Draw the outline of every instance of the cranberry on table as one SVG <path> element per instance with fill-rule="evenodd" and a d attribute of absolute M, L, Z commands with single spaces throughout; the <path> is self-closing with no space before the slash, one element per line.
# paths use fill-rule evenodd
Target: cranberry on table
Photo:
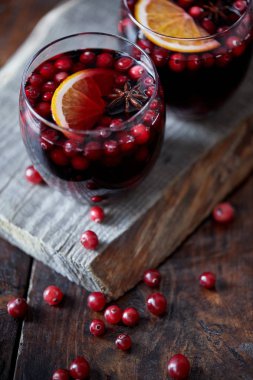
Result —
<path fill-rule="evenodd" d="M 95 203 L 99 203 L 103 201 L 105 199 L 101 196 L 97 195 L 96 196 L 92 196 L 91 198 L 91 202 Z"/>
<path fill-rule="evenodd" d="M 121 308 L 120 308 L 116 305 L 112 305 L 108 307 L 107 307 L 104 313 L 104 316 L 106 321 L 111 324 L 118 324 L 121 320 L 122 316 L 122 312 Z"/>
<path fill-rule="evenodd" d="M 90 230 L 86 230 L 81 236 L 81 240 L 80 238 L 81 243 L 85 248 L 89 250 L 93 250 L 97 248 L 99 241 L 96 233 Z"/>
<path fill-rule="evenodd" d="M 146 305 L 149 312 L 157 316 L 159 316 L 164 315 L 167 309 L 167 301 L 164 295 L 160 293 L 157 292 L 152 294 L 147 298 Z"/>
<path fill-rule="evenodd" d="M 169 360 L 168 365 L 168 374 L 172 380 L 183 380 L 187 379 L 190 373 L 190 368 L 191 370 L 189 359 L 188 361 L 187 357 L 181 354 L 176 354 Z"/>
<path fill-rule="evenodd" d="M 232 222 L 234 219 L 235 212 L 234 209 L 230 203 L 226 202 L 225 202 L 217 205 L 214 209 L 212 214 L 215 221 L 219 223 L 224 224 Z"/>
<path fill-rule="evenodd" d="M 97 312 L 103 310 L 106 304 L 106 299 L 105 295 L 101 292 L 93 292 L 89 294 L 87 301 L 87 306 L 92 310 Z"/>
<path fill-rule="evenodd" d="M 17 299 L 10 300 L 7 305 L 7 310 L 8 314 L 12 316 L 14 318 L 24 318 L 26 314 L 28 309 L 28 305 L 25 299 L 23 298 L 15 298 Z"/>
<path fill-rule="evenodd" d="M 41 184 L 43 181 L 43 179 L 40 174 L 34 167 L 34 166 L 31 165 L 27 167 L 25 173 L 26 180 L 35 185 L 37 184 Z"/>
<path fill-rule="evenodd" d="M 54 285 L 50 285 L 44 290 L 43 294 L 43 298 L 45 302 L 51 306 L 54 306 L 59 304 L 62 300 L 64 295 L 60 288 Z"/>
<path fill-rule="evenodd" d="M 126 334 L 121 334 L 116 338 L 115 343 L 116 347 L 121 350 L 124 351 L 126 351 L 130 349 L 132 345 L 132 341 L 130 337 Z"/>
<path fill-rule="evenodd" d="M 95 336 L 100 336 L 104 334 L 105 332 L 105 324 L 102 320 L 98 319 L 94 319 L 91 323 L 89 329 L 90 329 L 90 333 Z"/>
<path fill-rule="evenodd" d="M 137 325 L 140 319 L 140 315 L 137 309 L 133 307 L 129 307 L 124 310 L 122 316 L 122 322 L 127 326 L 131 327 Z"/>
<path fill-rule="evenodd" d="M 70 379 L 69 372 L 68 370 L 64 369 L 58 369 L 53 373 L 52 380 L 68 380 Z"/>
<path fill-rule="evenodd" d="M 159 271 L 155 269 L 149 269 L 144 272 L 144 275 L 143 280 L 147 286 L 148 285 L 150 287 L 158 287 L 160 284 L 161 279 L 161 275 Z"/>
<path fill-rule="evenodd" d="M 32 101 L 37 99 L 40 95 L 40 91 L 36 87 L 28 86 L 25 89 L 25 93 L 28 99 L 28 100 Z"/>
<path fill-rule="evenodd" d="M 83 357 L 79 356 L 75 358 L 70 365 L 69 369 L 70 375 L 73 379 L 83 380 L 87 378 L 88 378 L 90 371 L 90 367 L 88 361 Z"/>
<path fill-rule="evenodd" d="M 101 223 L 104 219 L 105 216 L 104 211 L 100 206 L 92 206 L 90 210 L 90 219 L 95 222 L 97 223 Z"/>
<path fill-rule="evenodd" d="M 203 272 L 199 277 L 199 284 L 203 287 L 208 289 L 212 289 L 215 288 L 216 281 L 216 277 L 214 273 L 210 272 Z"/>

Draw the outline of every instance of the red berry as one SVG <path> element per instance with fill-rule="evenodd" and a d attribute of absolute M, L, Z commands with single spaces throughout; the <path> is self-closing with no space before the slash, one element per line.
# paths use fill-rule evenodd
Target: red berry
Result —
<path fill-rule="evenodd" d="M 235 212 L 234 209 L 230 203 L 219 203 L 214 209 L 212 214 L 214 219 L 216 222 L 224 224 L 229 223 L 232 221 L 233 221 Z"/>
<path fill-rule="evenodd" d="M 46 303 L 52 306 L 58 305 L 62 300 L 63 298 L 63 294 L 61 290 L 61 289 L 56 286 L 52 285 L 50 285 L 44 290 L 43 294 L 43 298 Z"/>
<path fill-rule="evenodd" d="M 33 184 L 39 184 L 43 182 L 43 180 L 40 174 L 34 167 L 34 166 L 31 165 L 27 167 L 25 172 L 25 176 L 27 180 L 28 181 Z"/>
<path fill-rule="evenodd" d="M 81 236 L 81 240 L 80 238 L 81 243 L 86 249 L 90 250 L 94 250 L 97 248 L 99 241 L 96 233 L 90 230 L 86 230 Z"/>
<path fill-rule="evenodd" d="M 46 102 L 51 102 L 51 101 L 53 94 L 52 92 L 45 92 L 44 94 L 43 92 L 42 99 L 45 103 Z"/>
<path fill-rule="evenodd" d="M 200 275 L 199 280 L 200 285 L 208 289 L 213 289 L 215 286 L 216 280 L 216 276 L 211 272 L 205 272 Z"/>
<path fill-rule="evenodd" d="M 157 316 L 159 316 L 165 314 L 167 307 L 167 301 L 163 294 L 159 293 L 153 293 L 148 297 L 146 302 L 147 308 L 149 311 L 151 313 Z"/>
<path fill-rule="evenodd" d="M 159 101 L 156 99 L 155 99 L 151 102 L 150 107 L 150 109 L 153 110 L 157 110 L 159 107 Z"/>
<path fill-rule="evenodd" d="M 168 51 L 164 50 L 166 49 L 159 48 L 155 48 L 151 56 L 154 63 L 157 67 L 162 67 L 166 64 L 168 57 Z"/>
<path fill-rule="evenodd" d="M 90 65 L 94 63 L 95 61 L 96 56 L 95 53 L 94 53 L 90 51 L 86 51 L 81 54 L 79 60 L 80 58 L 80 62 L 86 65 Z"/>
<path fill-rule="evenodd" d="M 56 88 L 56 84 L 52 81 L 48 81 L 44 83 L 42 87 L 42 91 L 45 92 L 54 92 Z"/>
<path fill-rule="evenodd" d="M 85 145 L 84 152 L 85 156 L 90 160 L 95 161 L 100 159 L 102 155 L 102 146 L 100 142 L 96 141 L 90 141 Z"/>
<path fill-rule="evenodd" d="M 33 87 L 40 88 L 42 85 L 44 81 L 43 77 L 40 74 L 34 73 L 30 76 L 29 81 L 30 85 Z"/>
<path fill-rule="evenodd" d="M 104 219 L 104 212 L 102 208 L 98 206 L 93 206 L 92 208 L 91 206 L 90 213 L 90 219 L 95 222 L 97 223 L 101 223 Z"/>
<path fill-rule="evenodd" d="M 68 140 L 64 142 L 63 147 L 64 152 L 68 157 L 72 157 L 75 156 L 78 151 L 78 146 L 77 142 L 69 140 Z"/>
<path fill-rule="evenodd" d="M 104 144 L 104 149 L 105 155 L 110 156 L 117 156 L 119 153 L 119 147 L 117 141 L 113 140 L 106 140 Z"/>
<path fill-rule="evenodd" d="M 112 305 L 108 307 L 107 307 L 104 313 L 104 316 L 107 322 L 111 324 L 117 324 L 121 321 L 122 315 L 122 310 L 116 305 Z"/>
<path fill-rule="evenodd" d="M 233 7 L 238 10 L 238 11 L 242 13 L 243 12 L 246 10 L 247 6 L 247 1 L 243 0 L 238 0 L 233 3 Z"/>
<path fill-rule="evenodd" d="M 115 66 L 116 70 L 122 71 L 126 71 L 130 69 L 130 68 L 133 64 L 133 59 L 129 57 L 122 57 L 116 61 Z"/>
<path fill-rule="evenodd" d="M 108 53 L 102 53 L 97 56 L 96 65 L 97 67 L 104 68 L 111 68 L 113 65 L 114 60 L 112 55 Z"/>
<path fill-rule="evenodd" d="M 151 98 L 155 92 L 155 86 L 152 86 L 148 87 L 148 88 L 145 93 L 146 93 L 147 96 Z"/>
<path fill-rule="evenodd" d="M 226 67 L 231 60 L 231 56 L 230 55 L 226 50 L 227 49 L 220 49 L 220 50 L 216 56 L 216 62 L 217 66 L 222 67 Z"/>
<path fill-rule="evenodd" d="M 189 13 L 192 17 L 197 19 L 201 16 L 203 12 L 203 8 L 202 8 L 198 6 L 194 6 L 189 9 Z"/>
<path fill-rule="evenodd" d="M 119 86 L 123 86 L 128 80 L 128 77 L 125 75 L 117 75 L 115 79 L 115 84 Z"/>
<path fill-rule="evenodd" d="M 153 50 L 154 45 L 153 44 L 151 41 L 147 40 L 146 40 L 142 39 L 144 40 L 139 40 L 137 43 L 138 46 L 148 54 L 151 54 Z"/>
<path fill-rule="evenodd" d="M 149 128 L 142 124 L 138 124 L 131 128 L 131 132 L 132 136 L 134 136 L 136 143 L 142 145 L 140 144 L 145 144 L 149 141 L 150 137 L 150 132 Z"/>
<path fill-rule="evenodd" d="M 214 58 L 212 54 L 210 53 L 204 53 L 202 56 L 202 62 L 204 67 L 209 68 L 213 66 L 214 64 Z"/>
<path fill-rule="evenodd" d="M 62 72 L 57 72 L 59 73 L 55 74 L 54 79 L 57 84 L 59 84 L 65 80 L 69 75 L 67 72 L 63 71 L 60 71 Z"/>
<path fill-rule="evenodd" d="M 86 170 L 89 166 L 89 161 L 84 156 L 78 155 L 79 156 L 74 156 L 71 161 L 72 166 L 75 170 L 82 171 Z"/>
<path fill-rule="evenodd" d="M 28 306 L 26 300 L 23 298 L 15 298 L 17 299 L 10 300 L 7 305 L 7 310 L 8 314 L 12 316 L 14 318 L 24 318 L 27 312 L 28 308 Z"/>
<path fill-rule="evenodd" d="M 94 319 L 91 323 L 89 328 L 92 335 L 96 336 L 100 336 L 104 334 L 105 332 L 105 324 L 102 320 L 98 319 Z"/>
<path fill-rule="evenodd" d="M 182 72 L 185 68 L 186 64 L 184 55 L 180 53 L 175 53 L 173 54 L 172 54 L 168 62 L 168 65 L 171 70 L 175 72 Z"/>
<path fill-rule="evenodd" d="M 188 358 L 181 354 L 176 354 L 169 360 L 168 365 L 168 375 L 174 380 L 184 380 L 188 378 L 190 371 L 190 364 Z"/>
<path fill-rule="evenodd" d="M 152 77 L 148 76 L 143 80 L 144 85 L 149 87 L 149 86 L 154 84 L 154 79 Z"/>
<path fill-rule="evenodd" d="M 98 203 L 103 201 L 105 199 L 101 196 L 97 195 L 96 196 L 92 196 L 91 199 L 92 202 L 94 203 Z"/>
<path fill-rule="evenodd" d="M 131 79 L 136 80 L 140 79 L 144 74 L 145 72 L 145 68 L 143 66 L 139 65 L 136 65 L 132 67 L 129 71 L 129 77 L 130 75 Z"/>
<path fill-rule="evenodd" d="M 45 78 L 47 79 L 51 79 L 54 75 L 55 74 L 55 70 L 54 65 L 50 62 L 46 62 L 41 65 L 39 70 L 41 75 Z"/>
<path fill-rule="evenodd" d="M 71 69 L 72 65 L 72 61 L 70 57 L 64 56 L 60 58 L 59 58 L 55 61 L 54 66 L 59 70 L 67 71 Z"/>
<path fill-rule="evenodd" d="M 132 341 L 130 337 L 126 334 L 119 334 L 115 341 L 115 344 L 117 348 L 123 351 L 126 351 L 130 349 L 132 345 Z"/>
<path fill-rule="evenodd" d="M 69 371 L 65 369 L 59 369 L 55 371 L 52 377 L 52 380 L 68 380 L 70 379 L 69 375 Z"/>
<path fill-rule="evenodd" d="M 40 91 L 36 88 L 31 86 L 27 86 L 25 89 L 25 93 L 28 99 L 32 101 L 37 99 L 40 95 Z"/>
<path fill-rule="evenodd" d="M 161 276 L 158 270 L 154 269 L 150 269 L 144 272 L 144 276 L 143 280 L 147 286 L 148 285 L 150 287 L 157 287 L 160 285 L 161 277 Z"/>
<path fill-rule="evenodd" d="M 202 21 L 202 27 L 210 34 L 214 34 L 216 30 L 216 27 L 214 23 L 207 17 L 205 17 Z"/>
<path fill-rule="evenodd" d="M 124 18 L 126 19 L 121 20 L 118 25 L 118 29 L 119 33 L 124 34 L 127 30 L 128 29 L 132 26 L 133 23 L 132 22 L 129 18 Z"/>
<path fill-rule="evenodd" d="M 122 315 L 122 321 L 126 326 L 130 326 L 131 327 L 137 325 L 139 321 L 140 317 L 140 315 L 138 311 L 134 307 L 130 307 L 126 309 L 125 309 Z"/>
<path fill-rule="evenodd" d="M 149 125 L 152 124 L 155 119 L 157 115 L 154 111 L 150 110 L 148 110 L 145 114 L 143 118 L 143 121 Z"/>
<path fill-rule="evenodd" d="M 235 56 L 239 56 L 244 52 L 245 48 L 245 46 L 237 36 L 231 36 L 227 39 L 226 44 L 230 50 L 231 48 L 232 50 L 232 54 Z"/>
<path fill-rule="evenodd" d="M 201 66 L 201 61 L 198 55 L 196 54 L 191 54 L 193 55 L 189 55 L 187 61 L 187 66 L 189 70 L 194 71 L 198 70 Z"/>
<path fill-rule="evenodd" d="M 49 117 L 51 113 L 51 104 L 50 104 L 46 102 L 41 102 L 37 104 L 36 108 L 36 112 L 41 116 L 45 118 Z"/>
<path fill-rule="evenodd" d="M 120 150 L 124 153 L 128 153 L 132 151 L 134 149 L 135 145 L 135 141 L 133 136 L 128 134 L 126 131 L 122 131 L 124 132 L 119 132 L 119 137 L 118 135 L 119 140 L 119 144 Z"/>
<path fill-rule="evenodd" d="M 55 147 L 50 153 L 50 157 L 53 162 L 58 166 L 66 166 L 68 163 L 68 158 L 65 154 L 62 148 L 60 147 Z"/>
<path fill-rule="evenodd" d="M 70 376 L 74 379 L 82 380 L 88 378 L 90 371 L 90 367 L 88 362 L 85 358 L 81 357 L 76 357 L 71 363 L 69 368 Z"/>
<path fill-rule="evenodd" d="M 106 299 L 105 295 L 101 292 L 93 292 L 89 294 L 87 301 L 87 305 L 91 310 L 96 311 L 100 311 L 105 307 L 106 303 Z"/>
<path fill-rule="evenodd" d="M 109 128 L 113 131 L 117 131 L 123 128 L 122 127 L 123 120 L 119 118 L 117 119 L 115 119 L 111 120 L 111 122 L 109 126 Z"/>

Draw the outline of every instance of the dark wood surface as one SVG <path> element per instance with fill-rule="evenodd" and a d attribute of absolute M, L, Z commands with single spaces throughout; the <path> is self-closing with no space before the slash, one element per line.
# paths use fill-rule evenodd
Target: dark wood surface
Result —
<path fill-rule="evenodd" d="M 116 302 L 122 307 L 135 306 L 140 310 L 142 318 L 139 326 L 133 329 L 118 326 L 110 331 L 100 340 L 89 335 L 88 329 L 89 321 L 98 314 L 88 311 L 85 305 L 87 294 L 84 290 L 71 283 L 40 263 L 34 261 L 17 249 L 2 240 L 0 246 L 0 380 L 43 380 L 50 379 L 53 369 L 60 367 L 66 367 L 75 355 L 85 355 L 92 366 L 91 379 L 98 380 L 159 380 L 166 379 L 166 362 L 171 355 L 178 352 L 186 353 L 192 364 L 191 380 L 253 379 L 253 233 L 253 175 L 229 198 L 236 209 L 236 219 L 229 227 L 217 226 L 210 217 L 198 229 L 160 268 L 163 278 L 160 289 L 167 297 L 169 305 L 167 316 L 160 318 L 150 317 L 145 310 L 145 299 L 151 291 L 141 284 Z M 40 17 L 60 1 L 46 0 L 30 0 L 14 1 L 0 0 L 0 33 L 1 65 L 19 45 Z M 13 295 L 27 296 L 30 307 L 29 313 L 24 323 L 18 322 L 9 317 L 6 311 L 6 304 Z M 52 308 L 44 304 L 42 297 L 43 289 L 50 284 L 55 284 L 61 287 L 67 297 L 59 308 Z M 207 291 L 199 288 L 197 279 L 199 274 L 206 270 L 214 271 L 218 278 L 216 291 Z M 113 342 L 116 334 L 124 331 L 130 332 L 133 342 L 132 351 L 128 354 L 116 351 Z"/>

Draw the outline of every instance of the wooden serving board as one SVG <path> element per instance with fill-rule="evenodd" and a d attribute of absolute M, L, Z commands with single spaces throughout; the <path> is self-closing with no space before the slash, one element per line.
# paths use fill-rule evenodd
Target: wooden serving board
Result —
<path fill-rule="evenodd" d="M 199 122 L 185 122 L 174 117 L 168 112 L 165 141 L 162 153 L 154 169 L 147 179 L 134 191 L 126 195 L 122 201 L 106 206 L 107 220 L 101 225 L 94 225 L 88 218 L 89 206 L 80 204 L 45 186 L 31 186 L 24 180 L 24 170 L 29 161 L 22 142 L 18 125 L 18 95 L 22 72 L 26 61 L 35 51 L 46 43 L 60 36 L 85 31 L 116 32 L 118 0 L 96 0 L 96 8 L 93 0 L 69 2 L 47 15 L 39 24 L 27 41 L 0 72 L 0 124 L 0 149 L 1 153 L 0 168 L 0 230 L 2 235 L 30 255 L 51 267 L 71 280 L 91 290 L 101 290 L 107 293 L 109 297 L 116 298 L 135 285 L 140 279 L 145 268 L 156 266 L 172 253 L 175 249 L 199 224 L 210 212 L 215 204 L 222 199 L 250 173 L 253 167 L 253 111 L 251 101 L 253 97 L 253 64 L 250 68 L 247 77 L 237 93 L 225 107 L 207 120 Z M 93 229 L 99 235 L 101 243 L 97 252 L 86 251 L 79 242 L 80 234 L 87 229 Z"/>

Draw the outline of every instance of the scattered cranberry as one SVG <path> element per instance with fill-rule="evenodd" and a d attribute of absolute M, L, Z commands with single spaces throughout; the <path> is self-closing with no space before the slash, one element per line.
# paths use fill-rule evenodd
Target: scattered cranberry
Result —
<path fill-rule="evenodd" d="M 205 272 L 200 275 L 199 280 L 200 285 L 208 289 L 213 289 L 215 286 L 216 280 L 216 276 L 211 272 Z"/>
<path fill-rule="evenodd" d="M 69 368 L 70 376 L 74 379 L 82 380 L 87 378 L 89 375 L 90 371 L 90 367 L 88 362 L 85 358 L 78 356 L 80 357 L 76 357 L 72 362 Z"/>
<path fill-rule="evenodd" d="M 129 71 L 129 75 L 133 80 L 137 80 L 141 78 L 145 72 L 145 70 L 143 66 L 139 65 L 136 65 L 132 67 Z"/>
<path fill-rule="evenodd" d="M 45 118 L 49 117 L 51 113 L 51 104 L 50 104 L 46 102 L 41 102 L 37 104 L 36 108 L 36 112 L 41 116 Z"/>
<path fill-rule="evenodd" d="M 28 99 L 28 100 L 32 101 L 37 99 L 40 95 L 40 91 L 36 88 L 31 86 L 27 86 L 25 89 L 25 93 Z"/>
<path fill-rule="evenodd" d="M 165 49 L 159 48 L 155 48 L 153 52 L 152 57 L 151 55 L 153 61 L 157 67 L 162 67 L 166 64 L 168 57 L 168 53 Z"/>
<path fill-rule="evenodd" d="M 59 73 L 55 74 L 54 79 L 57 84 L 59 84 L 65 80 L 69 75 L 67 72 L 63 71 L 60 71 L 62 72 L 57 72 Z"/>
<path fill-rule="evenodd" d="M 42 85 L 44 81 L 43 77 L 40 74 L 34 73 L 30 76 L 29 81 L 30 85 L 33 87 L 40 88 Z"/>
<path fill-rule="evenodd" d="M 198 6 L 194 6 L 189 9 L 189 13 L 192 17 L 196 19 L 200 18 L 200 16 L 201 16 L 203 12 L 203 8 L 202 8 Z"/>
<path fill-rule="evenodd" d="M 167 307 L 167 301 L 163 294 L 159 293 L 153 293 L 148 297 L 146 302 L 147 308 L 149 311 L 151 313 L 157 316 L 159 316 L 165 314 Z"/>
<path fill-rule="evenodd" d="M 247 2 L 244 0 L 238 0 L 233 3 L 233 7 L 238 10 L 238 11 L 242 13 L 246 10 L 247 6 Z"/>
<path fill-rule="evenodd" d="M 58 305 L 62 300 L 63 298 L 63 294 L 61 290 L 57 286 L 51 285 L 46 288 L 43 293 L 43 298 L 45 302 L 52 306 Z"/>
<path fill-rule="evenodd" d="M 233 221 L 235 212 L 234 209 L 230 203 L 226 202 L 227 203 L 221 203 L 217 205 L 214 209 L 212 214 L 214 219 L 216 222 L 224 224 L 229 223 L 232 221 Z"/>
<path fill-rule="evenodd" d="M 79 155 L 72 158 L 71 163 L 73 168 L 78 171 L 82 171 L 86 170 L 89 166 L 89 161 L 83 156 Z"/>
<path fill-rule="evenodd" d="M 42 87 L 42 91 L 45 92 L 54 92 L 56 88 L 56 84 L 52 81 L 48 81 L 44 83 Z"/>
<path fill-rule="evenodd" d="M 50 62 L 46 62 L 41 65 L 39 70 L 41 75 L 45 78 L 47 79 L 51 79 L 54 75 L 55 74 L 55 70 L 54 65 Z"/>
<path fill-rule="evenodd" d="M 131 128 L 131 133 L 134 137 L 137 144 L 145 144 L 149 141 L 150 137 L 150 130 L 145 125 L 141 124 L 138 124 Z"/>
<path fill-rule="evenodd" d="M 160 273 L 158 270 L 154 269 L 150 269 L 144 272 L 144 276 L 143 280 L 147 286 L 148 285 L 150 287 L 157 287 L 160 285 L 161 277 Z"/>
<path fill-rule="evenodd" d="M 126 334 L 121 334 L 116 338 L 115 343 L 116 347 L 121 350 L 124 351 L 126 351 L 130 349 L 132 345 L 132 341 L 130 337 Z"/>
<path fill-rule="evenodd" d="M 121 320 L 122 316 L 122 310 L 116 305 L 112 305 L 107 307 L 104 313 L 104 316 L 107 322 L 114 325 L 114 324 L 118 324 Z"/>
<path fill-rule="evenodd" d="M 170 377 L 174 380 L 184 380 L 188 378 L 190 371 L 190 364 L 188 358 L 181 354 L 176 354 L 169 360 L 168 365 L 168 373 Z"/>
<path fill-rule="evenodd" d="M 71 69 L 72 65 L 72 61 L 70 57 L 65 56 L 63 57 L 62 57 L 56 60 L 56 62 L 54 64 L 55 67 L 59 70 L 67 71 Z"/>
<path fill-rule="evenodd" d="M 68 164 L 68 156 L 67 158 L 62 148 L 60 147 L 56 147 L 51 151 L 50 155 L 51 159 L 56 165 L 60 166 L 64 166 Z"/>
<path fill-rule="evenodd" d="M 101 292 L 93 292 L 89 294 L 87 301 L 87 306 L 92 310 L 97 312 L 103 310 L 106 304 L 106 299 L 105 295 Z"/>
<path fill-rule="evenodd" d="M 90 160 L 95 161 L 100 159 L 102 155 L 102 146 L 100 142 L 96 141 L 90 141 L 85 145 L 84 152 L 85 156 Z"/>
<path fill-rule="evenodd" d="M 187 66 L 189 70 L 194 71 L 198 70 L 201 66 L 201 61 L 198 55 L 192 54 L 193 55 L 189 55 L 187 61 Z"/>
<path fill-rule="evenodd" d="M 113 65 L 114 60 L 112 55 L 108 53 L 102 53 L 97 56 L 97 58 L 96 63 L 97 67 L 104 68 L 111 68 Z"/>
<path fill-rule="evenodd" d="M 43 92 L 42 99 L 45 103 L 46 102 L 51 102 L 53 94 L 52 92 L 45 92 L 44 94 Z"/>
<path fill-rule="evenodd" d="M 130 69 L 130 68 L 133 64 L 133 59 L 129 57 L 123 57 L 119 59 L 118 59 L 115 64 L 116 71 L 117 70 L 122 71 L 126 71 Z"/>
<path fill-rule="evenodd" d="M 86 230 L 81 236 L 81 240 L 80 238 L 81 243 L 86 249 L 90 250 L 94 250 L 97 248 L 99 241 L 96 233 L 90 230 Z"/>
<path fill-rule="evenodd" d="M 104 334 L 105 332 L 105 325 L 103 321 L 99 319 L 94 319 L 91 323 L 89 328 L 92 335 L 96 336 L 100 336 Z"/>
<path fill-rule="evenodd" d="M 96 195 L 91 197 L 91 201 L 94 203 L 98 203 L 103 201 L 104 199 L 102 196 Z"/>
<path fill-rule="evenodd" d="M 172 54 L 168 62 L 169 68 L 175 72 L 182 72 L 185 68 L 186 64 L 184 55 L 180 53 L 176 53 Z"/>
<path fill-rule="evenodd" d="M 12 316 L 14 318 L 24 318 L 27 312 L 28 308 L 28 306 L 26 300 L 23 298 L 15 298 L 17 299 L 10 300 L 7 305 L 7 310 L 8 314 Z"/>
<path fill-rule="evenodd" d="M 69 375 L 69 371 L 65 369 L 59 369 L 55 371 L 52 377 L 52 380 L 68 380 L 70 379 Z"/>
<path fill-rule="evenodd" d="M 80 58 L 81 63 L 85 64 L 86 65 L 90 65 L 94 63 L 96 57 L 95 53 L 88 51 L 86 51 L 81 54 L 79 60 Z"/>
<path fill-rule="evenodd" d="M 139 321 L 140 317 L 140 315 L 136 308 L 132 307 L 128 307 L 130 308 L 125 309 L 122 315 L 122 321 L 126 326 L 130 326 L 131 327 L 137 325 Z"/>
<path fill-rule="evenodd" d="M 138 46 L 148 54 L 150 55 L 152 53 L 153 49 L 154 46 L 152 42 L 146 39 L 147 40 L 142 39 L 144 40 L 139 40 L 137 43 Z"/>
<path fill-rule="evenodd" d="M 214 23 L 207 17 L 205 17 L 202 21 L 202 27 L 210 34 L 214 34 L 216 30 L 216 27 Z"/>
<path fill-rule="evenodd" d="M 35 167 L 31 165 L 27 167 L 25 172 L 25 176 L 27 180 L 28 181 L 33 184 L 39 184 L 43 182 L 43 180 L 41 176 L 38 171 L 34 168 Z"/>
<path fill-rule="evenodd" d="M 92 208 L 91 206 L 90 213 L 90 219 L 95 222 L 97 223 L 101 223 L 104 219 L 104 211 L 101 207 L 97 206 L 93 206 Z"/>

